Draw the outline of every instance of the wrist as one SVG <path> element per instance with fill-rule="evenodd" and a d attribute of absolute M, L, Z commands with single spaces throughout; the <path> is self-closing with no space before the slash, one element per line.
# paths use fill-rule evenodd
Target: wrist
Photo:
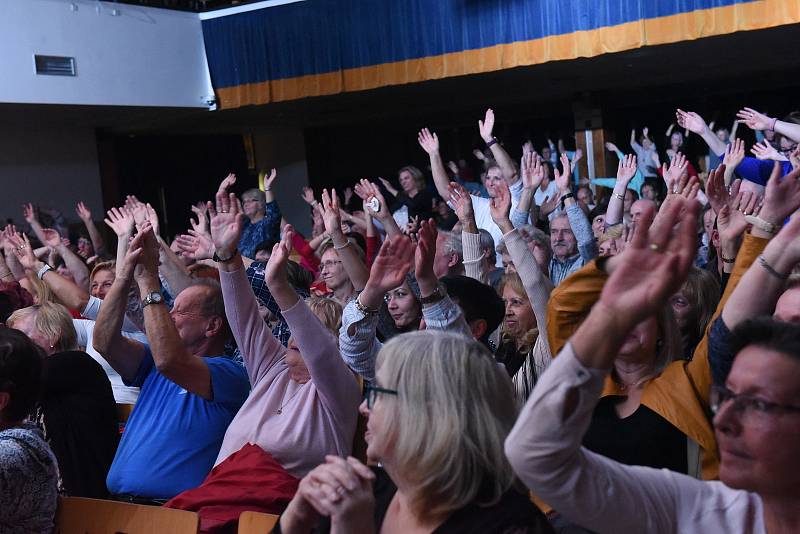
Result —
<path fill-rule="evenodd" d="M 140 274 L 134 275 L 141 294 L 144 294 L 160 290 L 160 281 L 156 275 L 148 271 L 146 271 Z"/>

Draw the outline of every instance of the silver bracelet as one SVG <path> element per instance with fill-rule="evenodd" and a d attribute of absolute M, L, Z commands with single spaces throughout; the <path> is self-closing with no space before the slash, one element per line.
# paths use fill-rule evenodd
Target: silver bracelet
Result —
<path fill-rule="evenodd" d="M 354 298 L 354 304 L 357 309 L 366 316 L 373 316 L 378 314 L 379 310 L 378 308 L 374 309 L 369 308 L 365 306 L 359 301 L 360 293 Z"/>
<path fill-rule="evenodd" d="M 41 280 L 43 279 L 44 274 L 52 269 L 49 265 L 45 263 L 38 271 L 37 273 L 37 277 Z"/>
<path fill-rule="evenodd" d="M 352 242 L 348 239 L 347 239 L 344 245 L 338 246 L 334 243 L 333 249 L 336 250 L 341 250 L 351 246 Z"/>

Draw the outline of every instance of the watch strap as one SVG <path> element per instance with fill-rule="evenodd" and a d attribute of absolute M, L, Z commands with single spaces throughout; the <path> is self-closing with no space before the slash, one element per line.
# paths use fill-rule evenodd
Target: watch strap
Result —
<path fill-rule="evenodd" d="M 226 263 L 230 261 L 235 257 L 238 252 L 238 249 L 235 249 L 229 256 L 225 258 L 218 255 L 216 250 L 215 249 L 214 253 L 212 257 L 212 260 L 219 263 Z"/>

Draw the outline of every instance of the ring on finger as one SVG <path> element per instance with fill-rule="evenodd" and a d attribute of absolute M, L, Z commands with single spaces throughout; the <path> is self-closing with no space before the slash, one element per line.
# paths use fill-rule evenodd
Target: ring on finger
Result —
<path fill-rule="evenodd" d="M 347 493 L 347 489 L 343 486 L 338 486 L 336 489 L 336 493 L 340 495 L 341 496 L 345 495 Z"/>

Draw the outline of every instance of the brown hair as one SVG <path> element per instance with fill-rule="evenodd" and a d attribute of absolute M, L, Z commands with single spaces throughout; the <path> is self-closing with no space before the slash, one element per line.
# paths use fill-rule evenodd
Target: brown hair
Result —
<path fill-rule="evenodd" d="M 409 165 L 410 166 L 405 166 L 398 170 L 398 176 L 404 172 L 408 172 L 412 177 L 419 190 L 424 190 L 426 186 L 426 179 L 423 173 L 420 169 L 415 166 Z"/>

